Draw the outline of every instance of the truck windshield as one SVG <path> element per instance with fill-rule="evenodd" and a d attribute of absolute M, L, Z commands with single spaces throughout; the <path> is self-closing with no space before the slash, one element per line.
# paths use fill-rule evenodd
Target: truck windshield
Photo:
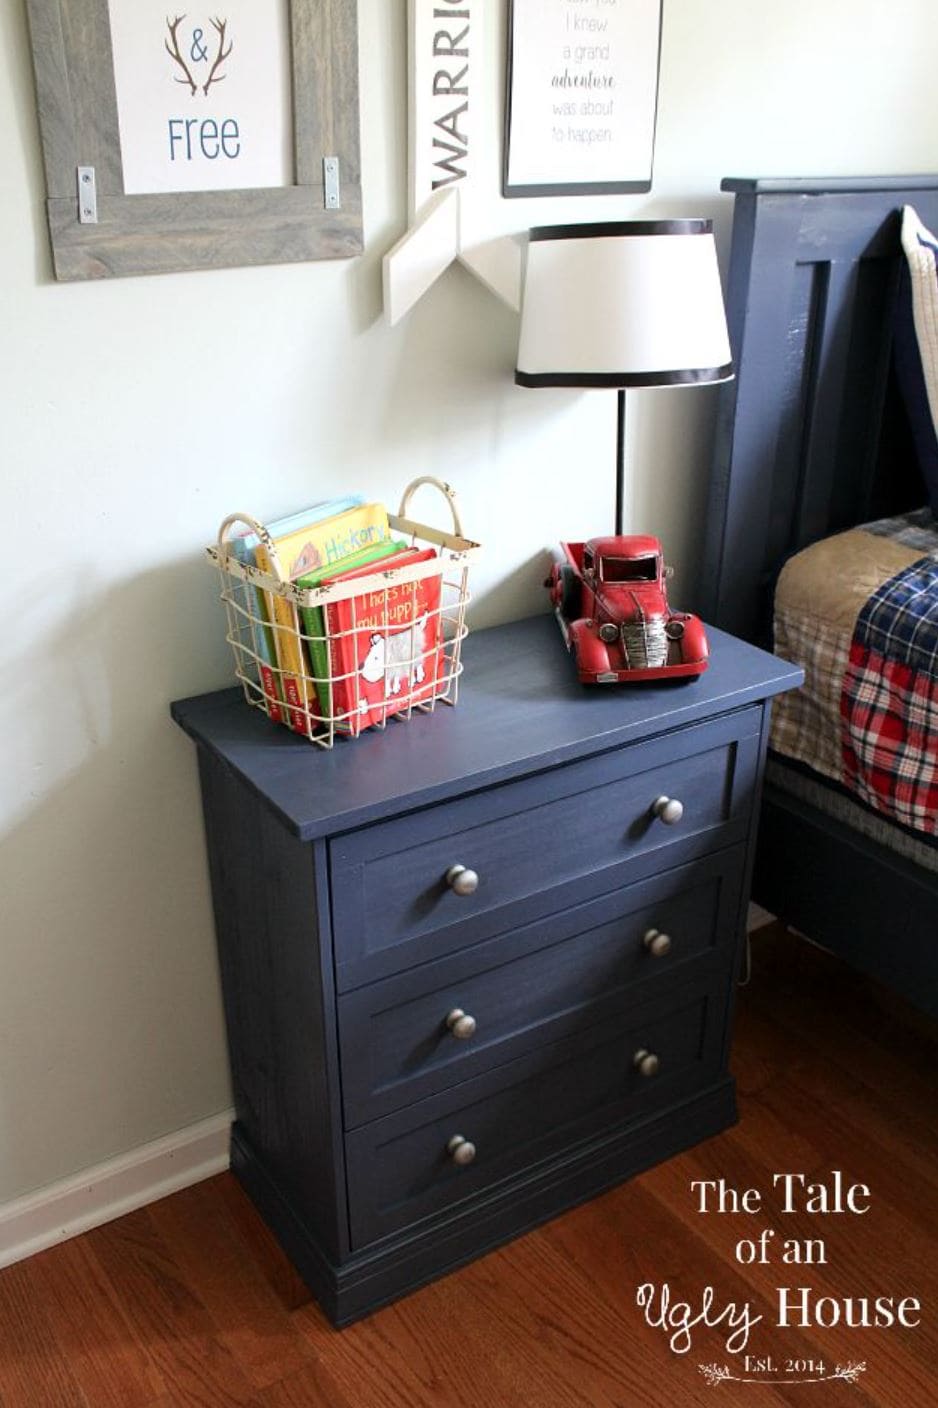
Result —
<path fill-rule="evenodd" d="M 655 581 L 657 574 L 657 558 L 653 556 L 643 558 L 627 559 L 606 557 L 602 559 L 602 577 L 605 582 Z"/>

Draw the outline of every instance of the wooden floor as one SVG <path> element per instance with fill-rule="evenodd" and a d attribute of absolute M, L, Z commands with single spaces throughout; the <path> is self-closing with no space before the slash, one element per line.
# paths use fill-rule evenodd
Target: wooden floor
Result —
<path fill-rule="evenodd" d="M 514 1405 L 667 1408 L 736 1404 L 927 1408 L 938 1403 L 938 1031 L 777 927 L 755 936 L 754 980 L 741 996 L 734 1066 L 740 1087 L 741 1123 L 731 1130 L 342 1332 L 333 1331 L 308 1299 L 231 1176 L 220 1176 L 0 1272 L 0 1403 L 6 1408 L 169 1408 L 176 1406 L 267 1408 L 510 1408 Z M 698 1307 L 705 1287 L 714 1287 L 713 1318 L 730 1301 L 764 1317 L 751 1331 L 749 1353 L 775 1363 L 767 1375 L 725 1349 L 727 1326 L 694 1328 L 689 1352 L 673 1354 L 662 1331 L 646 1324 L 635 1297 L 638 1285 L 663 1283 Z M 778 1286 L 808 1286 L 817 1297 L 917 1296 L 924 1306 L 918 1329 L 779 1328 L 776 1311 Z M 773 1173 L 798 1173 L 827 1181 L 834 1169 L 872 1189 L 867 1215 L 782 1213 Z M 764 1226 L 776 1230 L 775 1248 L 786 1239 L 823 1239 L 827 1264 L 808 1266 L 739 1263 L 734 1252 L 740 1238 L 756 1239 Z M 689 1183 L 723 1177 L 762 1191 L 767 1215 L 697 1213 Z M 839 1366 L 866 1364 L 855 1379 L 798 1385 L 821 1370 L 786 1371 L 788 1361 L 822 1361 L 827 1377 Z M 708 1382 L 699 1366 L 714 1365 L 755 1383 Z"/>

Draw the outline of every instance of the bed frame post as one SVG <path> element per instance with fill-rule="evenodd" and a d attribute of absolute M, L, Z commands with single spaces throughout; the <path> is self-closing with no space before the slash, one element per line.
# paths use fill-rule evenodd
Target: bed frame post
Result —
<path fill-rule="evenodd" d="M 816 539 L 877 515 L 914 506 L 908 490 L 879 475 L 881 427 L 889 377 L 892 317 L 899 264 L 899 213 L 903 203 L 915 204 L 926 223 L 938 222 L 938 177 L 895 177 L 852 180 L 724 180 L 721 188 L 735 193 L 735 212 L 726 306 L 737 379 L 722 388 L 704 553 L 703 616 L 738 635 L 764 644 L 770 638 L 770 601 L 776 575 L 786 557 Z"/>

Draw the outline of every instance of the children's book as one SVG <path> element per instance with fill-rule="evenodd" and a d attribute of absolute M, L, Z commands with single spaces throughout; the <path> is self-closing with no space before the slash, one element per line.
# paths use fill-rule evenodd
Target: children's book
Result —
<path fill-rule="evenodd" d="M 270 536 L 283 578 L 292 581 L 320 567 L 336 567 L 354 553 L 388 539 L 390 534 L 387 510 L 378 502 L 358 506 L 338 515 L 314 522 L 287 533 Z M 269 618 L 272 622 L 284 696 L 288 709 L 288 722 L 297 732 L 307 733 L 309 707 L 315 703 L 304 662 L 296 610 L 292 604 L 274 593 L 269 593 Z M 276 576 L 268 542 L 260 540 L 255 547 L 256 565 L 263 571 Z"/>
<path fill-rule="evenodd" d="M 357 736 L 362 729 L 384 722 L 386 718 L 439 695 L 445 688 L 441 622 L 441 577 L 435 573 L 418 581 L 390 583 L 348 600 L 327 604 L 324 609 L 332 684 L 332 716 L 337 730 Z M 382 562 L 380 570 L 428 561 L 437 557 L 435 549 L 409 549 Z M 324 586 L 343 579 L 342 573 L 322 581 Z"/>
<path fill-rule="evenodd" d="M 332 714 L 329 656 L 323 610 L 322 606 L 300 607 L 313 681 L 318 700 L 318 712 L 321 719 L 328 720 Z M 392 555 L 398 555 L 409 550 L 405 540 L 389 540 L 352 555 L 345 560 L 340 574 L 336 574 L 334 567 L 323 567 L 299 577 L 294 584 L 299 588 L 308 589 L 321 585 L 324 578 L 344 581 L 351 575 L 363 575 L 376 569 L 370 565 Z"/>
<path fill-rule="evenodd" d="M 249 587 L 249 600 L 254 602 L 254 614 L 258 623 L 252 630 L 252 639 L 263 691 L 267 701 L 269 717 L 275 722 L 283 722 L 283 713 L 280 707 L 282 696 L 277 679 L 277 658 L 273 631 L 270 625 L 266 595 L 259 587 Z M 363 503 L 363 498 L 357 494 L 329 501 L 322 501 L 306 509 L 271 523 L 267 531 L 276 538 L 328 517 L 335 516 Z M 230 540 L 229 546 L 233 554 L 242 565 L 255 566 L 258 537 L 254 532 L 246 532 Z"/>
<path fill-rule="evenodd" d="M 281 695 L 276 676 L 277 664 L 274 639 L 270 624 L 265 593 L 259 587 L 247 586 L 246 590 L 249 603 L 253 603 L 253 619 L 251 623 L 251 641 L 257 660 L 257 667 L 270 718 L 277 723 L 283 722 L 283 713 L 280 705 Z M 232 553 L 242 565 L 256 566 L 254 547 L 248 547 L 248 534 L 230 540 L 229 546 Z M 256 545 L 256 535 L 251 535 Z"/>

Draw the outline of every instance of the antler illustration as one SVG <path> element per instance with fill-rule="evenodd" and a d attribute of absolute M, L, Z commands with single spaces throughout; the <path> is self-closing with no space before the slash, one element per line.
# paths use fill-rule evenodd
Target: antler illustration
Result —
<path fill-rule="evenodd" d="M 217 71 L 221 65 L 229 56 L 233 47 L 233 41 L 229 40 L 227 50 L 225 46 L 225 36 L 227 24 L 227 20 L 221 20 L 214 18 L 210 21 L 218 35 L 218 51 L 213 63 L 207 80 L 203 86 L 203 94 L 207 95 L 209 88 L 214 81 L 222 81 L 227 75 L 222 74 L 217 76 Z"/>
<path fill-rule="evenodd" d="M 186 15 L 176 16 L 175 21 L 165 20 L 172 40 L 172 48 L 168 40 L 164 40 L 166 50 L 177 64 L 182 68 L 185 78 L 175 78 L 176 83 L 187 83 L 190 89 L 190 95 L 195 95 L 198 86 L 193 77 L 180 52 L 177 34 L 178 27 Z"/>

